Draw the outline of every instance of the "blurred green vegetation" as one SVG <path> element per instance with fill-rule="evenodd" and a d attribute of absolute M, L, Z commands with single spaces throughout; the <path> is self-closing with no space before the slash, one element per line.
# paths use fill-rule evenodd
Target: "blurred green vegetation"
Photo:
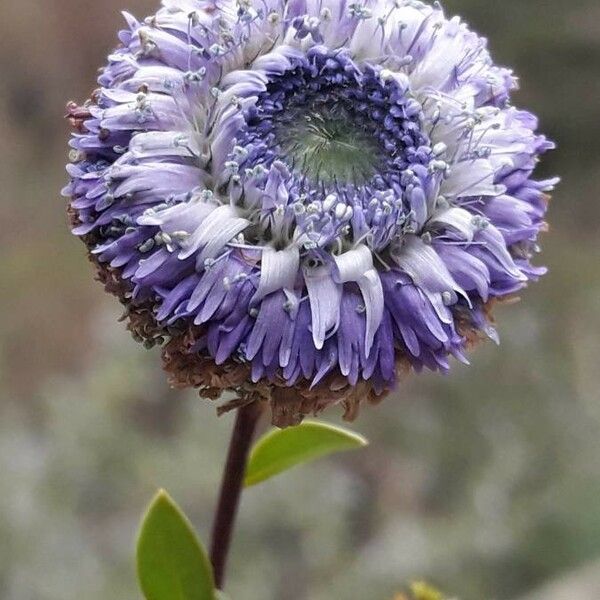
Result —
<path fill-rule="evenodd" d="M 364 411 L 355 427 L 372 441 L 370 448 L 294 471 L 246 492 L 231 563 L 231 597 L 241 600 L 376 600 L 389 598 L 408 581 L 423 577 L 465 600 L 512 599 L 583 566 L 597 577 L 600 557 L 600 368 L 600 284 L 599 205 L 600 159 L 596 137 L 600 115 L 600 6 L 596 0 L 447 0 L 448 13 L 459 13 L 488 36 L 497 61 L 514 66 L 524 83 L 516 101 L 541 115 L 542 129 L 559 142 L 559 150 L 543 162 L 541 172 L 564 177 L 550 210 L 551 232 L 543 241 L 550 275 L 525 293 L 523 303 L 498 310 L 502 347 L 486 345 L 473 355 L 471 367 L 456 366 L 451 377 L 428 375 L 411 378 L 380 407 Z M 169 488 L 206 539 L 232 417 L 217 418 L 209 402 L 166 388 L 156 352 L 147 352 L 132 342 L 116 320 L 120 310 L 93 281 L 81 246 L 69 236 L 58 190 L 63 185 L 67 130 L 61 118 L 66 99 L 83 99 L 93 85 L 94 71 L 114 42 L 123 1 L 24 0 L 0 3 L 0 223 L 0 475 L 0 596 L 4 600 L 99 600 L 137 597 L 132 546 L 140 514 L 157 487 Z M 155 2 L 128 0 L 128 8 L 140 16 L 153 11 Z M 591 593 L 572 591 L 572 600 L 600 597 L 597 586 Z"/>

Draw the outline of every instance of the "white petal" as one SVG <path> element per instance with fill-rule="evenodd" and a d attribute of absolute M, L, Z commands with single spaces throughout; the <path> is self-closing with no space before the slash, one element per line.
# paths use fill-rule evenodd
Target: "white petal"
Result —
<path fill-rule="evenodd" d="M 527 277 L 523 274 L 515 263 L 507 248 L 504 238 L 498 229 L 491 224 L 479 233 L 478 241 L 480 238 L 485 244 L 486 249 L 494 256 L 510 275 L 522 281 L 526 281 Z"/>
<path fill-rule="evenodd" d="M 179 259 L 185 259 L 198 251 L 200 247 L 205 246 L 198 258 L 201 264 L 206 258 L 210 258 L 216 255 L 223 246 L 251 223 L 248 220 L 238 217 L 236 209 L 229 205 L 224 205 L 215 209 L 203 220 L 201 224 L 185 243 L 182 244 L 183 248 L 179 255 Z"/>
<path fill-rule="evenodd" d="M 279 252 L 268 246 L 262 253 L 260 282 L 252 301 L 256 302 L 261 300 L 266 296 L 280 289 L 293 289 L 299 268 L 299 250 L 297 246 L 292 246 Z"/>
<path fill-rule="evenodd" d="M 440 190 L 441 194 L 448 198 L 472 196 L 496 196 L 505 191 L 504 186 L 499 186 L 494 184 L 495 172 L 489 160 L 485 159 L 477 159 L 458 163 L 451 165 L 451 171 L 447 179 L 443 181 Z"/>
<path fill-rule="evenodd" d="M 255 70 L 264 72 L 271 75 L 280 75 L 290 68 L 291 64 L 286 54 L 290 53 L 296 55 L 298 54 L 297 50 L 292 48 L 283 46 L 283 47 L 274 48 L 272 52 L 266 54 L 259 57 L 254 61 L 253 66 Z"/>
<path fill-rule="evenodd" d="M 383 318 L 384 306 L 384 297 L 382 285 L 379 275 L 375 269 L 371 269 L 364 274 L 357 282 L 361 291 L 366 311 L 366 326 L 365 353 L 368 356 L 372 347 L 374 338 Z"/>
<path fill-rule="evenodd" d="M 436 302 L 433 306 L 439 306 L 438 301 L 445 292 L 450 293 L 451 303 L 456 303 L 458 299 L 457 294 L 461 295 L 469 301 L 467 294 L 456 282 L 440 257 L 432 246 L 424 243 L 421 238 L 414 235 L 407 235 L 399 252 L 392 256 L 402 270 L 408 274 L 416 285 L 423 290 L 431 300 Z"/>
<path fill-rule="evenodd" d="M 200 155 L 200 148 L 197 139 L 197 134 L 191 132 L 187 134 L 176 132 L 161 132 L 154 131 L 150 132 L 139 133 L 132 138 L 129 145 L 130 152 L 137 158 L 176 156 L 189 158 Z"/>
<path fill-rule="evenodd" d="M 373 268 L 373 260 L 371 250 L 365 245 L 359 245 L 358 247 L 343 254 L 333 257 L 337 268 L 337 275 L 336 279 L 341 283 L 352 281 L 357 281 L 364 273 Z"/>
<path fill-rule="evenodd" d="M 461 233 L 466 241 L 472 241 L 476 227 L 473 224 L 473 215 L 466 210 L 458 207 L 452 207 L 435 212 L 429 220 L 429 225 L 436 225 L 449 226 Z"/>
<path fill-rule="evenodd" d="M 338 326 L 340 315 L 340 304 L 342 292 L 342 286 L 334 281 L 328 267 L 323 266 L 313 269 L 304 267 L 304 277 L 309 297 L 312 317 L 312 332 L 316 349 L 322 348 L 328 332 Z"/>
<path fill-rule="evenodd" d="M 182 88 L 184 84 L 184 74 L 181 70 L 163 65 L 151 65 L 138 68 L 131 78 L 120 83 L 120 87 L 136 94 L 141 87 L 146 86 L 151 92 L 166 93 L 173 93 L 173 89 Z"/>
<path fill-rule="evenodd" d="M 465 38 L 459 31 L 457 36 L 451 23 L 446 23 L 443 31 L 436 36 L 434 44 L 411 74 L 411 84 L 416 91 L 426 88 L 441 89 L 465 55 Z"/>
<path fill-rule="evenodd" d="M 217 205 L 204 202 L 194 201 L 178 204 L 162 211 L 153 213 L 151 212 L 144 214 L 137 219 L 138 224 L 149 226 L 160 226 L 161 230 L 170 234 L 177 231 L 185 231 L 190 233 L 196 230 L 205 218 L 214 211 Z"/>
<path fill-rule="evenodd" d="M 382 42 L 381 29 L 376 17 L 372 16 L 371 18 L 360 20 L 354 32 L 350 46 L 351 53 L 354 57 L 358 57 L 362 61 L 381 55 L 382 51 Z"/>
<path fill-rule="evenodd" d="M 202 268 L 205 260 L 216 257 L 227 243 L 246 228 L 251 223 L 243 218 L 228 219 L 211 238 L 197 257 L 196 265 Z"/>
<path fill-rule="evenodd" d="M 341 255 L 334 257 L 337 269 L 336 279 L 341 283 L 356 282 L 361 290 L 366 311 L 366 330 L 365 349 L 367 356 L 372 346 L 374 337 L 383 317 L 384 302 L 382 285 L 378 273 L 373 267 L 373 259 L 371 250 L 365 245 L 359 245 L 358 247 Z"/>

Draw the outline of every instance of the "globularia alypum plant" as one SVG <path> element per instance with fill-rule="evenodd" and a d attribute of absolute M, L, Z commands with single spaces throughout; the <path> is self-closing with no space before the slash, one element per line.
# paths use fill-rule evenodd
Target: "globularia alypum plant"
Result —
<path fill-rule="evenodd" d="M 74 128 L 67 194 L 73 232 L 83 240 L 103 284 L 124 303 L 131 332 L 148 346 L 161 345 L 164 365 L 174 386 L 199 388 L 201 395 L 215 400 L 224 392 L 234 392 L 221 410 L 240 408 L 240 415 L 269 404 L 273 423 L 281 427 L 300 423 L 304 417 L 340 403 L 351 420 L 363 401 L 376 402 L 394 387 L 399 375 L 413 369 L 448 370 L 450 356 L 465 362 L 467 348 L 482 337 L 497 339 L 490 312 L 494 303 L 514 294 L 545 272 L 532 263 L 554 180 L 536 181 L 531 176 L 540 156 L 554 145 L 536 132 L 536 116 L 511 106 L 510 95 L 518 83 L 511 71 L 494 65 L 483 40 L 457 18 L 447 19 L 440 6 L 409 0 L 164 0 L 157 13 L 141 21 L 125 13 L 127 25 L 99 78 L 99 87 L 84 105 L 69 104 L 68 115 Z"/>

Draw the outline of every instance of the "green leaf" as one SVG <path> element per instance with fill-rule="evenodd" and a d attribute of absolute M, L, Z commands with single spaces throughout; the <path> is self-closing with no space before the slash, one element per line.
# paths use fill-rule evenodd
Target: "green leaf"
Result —
<path fill-rule="evenodd" d="M 443 594 L 438 590 L 431 586 L 425 582 L 420 581 L 418 582 L 413 582 L 410 587 L 410 588 L 415 600 L 444 600 Z"/>
<path fill-rule="evenodd" d="M 335 452 L 363 447 L 369 442 L 362 436 L 341 427 L 319 422 L 307 421 L 300 425 L 282 430 L 275 429 L 264 435 L 256 444 L 251 452 L 246 472 L 245 481 L 245 486 L 251 486 L 268 479 L 294 466 L 311 461 Z"/>
<path fill-rule="evenodd" d="M 147 600 L 215 600 L 214 584 L 211 566 L 205 551 L 194 532 L 192 526 L 181 510 L 164 490 L 160 490 L 153 500 L 143 520 L 137 544 L 137 572 L 142 591 Z"/>

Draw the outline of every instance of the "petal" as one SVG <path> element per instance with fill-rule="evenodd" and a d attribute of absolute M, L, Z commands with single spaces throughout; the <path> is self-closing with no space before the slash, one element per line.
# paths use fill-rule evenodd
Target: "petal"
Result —
<path fill-rule="evenodd" d="M 359 312 L 361 300 L 357 294 L 347 290 L 343 295 L 342 302 L 342 308 L 339 329 L 337 334 L 338 356 L 339 367 L 342 375 L 347 376 L 351 379 L 356 381 L 358 378 L 358 369 L 359 357 L 365 355 L 363 344 L 365 337 L 365 321 Z"/>
<path fill-rule="evenodd" d="M 455 304 L 458 300 L 457 294 L 461 294 L 469 301 L 468 296 L 456 282 L 440 257 L 432 246 L 425 243 L 420 237 L 413 235 L 407 235 L 399 252 L 395 253 L 393 257 L 398 266 L 409 275 L 415 284 L 425 292 L 435 306 L 439 306 L 440 296 L 446 293 L 450 294 L 450 303 Z"/>
<path fill-rule="evenodd" d="M 382 321 L 384 308 L 384 300 L 382 284 L 379 275 L 375 269 L 371 269 L 364 274 L 357 282 L 361 291 L 365 305 L 366 315 L 365 354 L 368 356 L 372 348 L 375 335 Z"/>
<path fill-rule="evenodd" d="M 317 349 L 322 348 L 328 332 L 338 326 L 340 315 L 340 302 L 343 288 L 333 280 L 330 270 L 326 265 L 315 268 L 304 267 L 304 278 L 309 297 L 312 319 L 312 331 L 314 344 Z"/>
<path fill-rule="evenodd" d="M 366 311 L 366 329 L 365 346 L 366 356 L 370 353 L 375 334 L 383 316 L 384 303 L 382 286 L 378 273 L 373 267 L 372 251 L 365 245 L 359 245 L 358 247 L 341 255 L 335 256 L 334 260 L 337 268 L 336 279 L 341 283 L 356 282 L 361 290 Z"/>
<path fill-rule="evenodd" d="M 252 301 L 256 302 L 261 300 L 266 296 L 271 293 L 284 288 L 293 289 L 298 274 L 299 266 L 299 250 L 297 246 L 291 246 L 283 250 L 277 251 L 270 247 L 265 248 L 262 254 L 260 277 L 259 286 L 254 296 Z"/>
<path fill-rule="evenodd" d="M 145 162 L 139 165 L 114 165 L 111 169 L 109 174 L 112 179 L 124 179 L 113 189 L 113 196 L 119 197 L 142 192 L 151 192 L 154 198 L 166 197 L 179 193 L 185 193 L 194 188 L 206 178 L 206 172 L 194 166 L 155 162 Z"/>
<path fill-rule="evenodd" d="M 269 364 L 279 346 L 285 325 L 283 320 L 286 316 L 282 306 L 284 299 L 282 294 L 274 294 L 262 303 L 251 333 L 246 343 L 245 353 L 247 360 L 253 360 L 259 353 L 262 347 L 265 352 L 267 343 L 269 348 L 264 357 L 264 362 L 265 366 Z"/>
<path fill-rule="evenodd" d="M 208 215 L 214 211 L 217 205 L 192 200 L 192 201 L 178 204 L 162 211 L 157 212 L 149 211 L 141 216 L 137 220 L 138 224 L 148 226 L 160 226 L 161 230 L 169 234 L 179 231 L 185 231 L 190 233 L 196 230 Z"/>
<path fill-rule="evenodd" d="M 184 134 L 178 132 L 174 132 L 150 131 L 152 132 L 139 133 L 133 137 L 129 145 L 129 150 L 136 159 L 144 159 L 152 157 L 176 157 L 193 158 L 200 155 L 201 151 L 198 140 L 198 135 L 194 133 Z"/>
<path fill-rule="evenodd" d="M 495 174 L 494 170 L 489 160 L 483 159 L 476 159 L 476 160 L 460 162 L 452 165 L 450 173 L 446 180 L 442 182 L 440 191 L 442 195 L 448 198 L 455 198 L 477 196 L 495 196 L 505 192 L 505 187 L 494 184 Z"/>
<path fill-rule="evenodd" d="M 465 240 L 470 241 L 472 240 L 476 229 L 473 223 L 473 215 L 466 210 L 458 207 L 452 207 L 435 212 L 429 220 L 428 224 L 433 226 L 438 225 L 451 227 L 462 235 Z"/>
<path fill-rule="evenodd" d="M 192 235 L 182 244 L 183 248 L 179 255 L 179 259 L 184 259 L 192 255 L 204 246 L 204 248 L 198 257 L 198 265 L 202 268 L 204 260 L 215 256 L 223 247 L 227 243 L 250 224 L 249 220 L 239 217 L 235 208 L 229 205 L 224 205 L 212 210 Z"/>
<path fill-rule="evenodd" d="M 216 257 L 227 243 L 251 224 L 248 220 L 241 218 L 233 218 L 225 221 L 219 230 L 213 235 L 200 253 L 197 258 L 197 266 L 203 267 L 205 260 Z"/>
<path fill-rule="evenodd" d="M 357 281 L 364 273 L 373 268 L 372 251 L 365 245 L 359 245 L 354 249 L 337 256 L 333 256 L 337 269 L 336 280 L 342 283 L 353 281 Z"/>
<path fill-rule="evenodd" d="M 524 275 L 516 264 L 506 246 L 503 236 L 496 227 L 490 224 L 489 226 L 479 232 L 476 240 L 484 242 L 484 247 L 500 264 L 505 271 L 519 281 L 526 281 L 527 277 Z"/>
<path fill-rule="evenodd" d="M 459 246 L 441 243 L 435 245 L 436 250 L 455 279 L 466 291 L 477 290 L 483 300 L 487 301 L 489 295 L 490 273 L 488 268 L 483 261 L 469 253 L 467 249 Z"/>

